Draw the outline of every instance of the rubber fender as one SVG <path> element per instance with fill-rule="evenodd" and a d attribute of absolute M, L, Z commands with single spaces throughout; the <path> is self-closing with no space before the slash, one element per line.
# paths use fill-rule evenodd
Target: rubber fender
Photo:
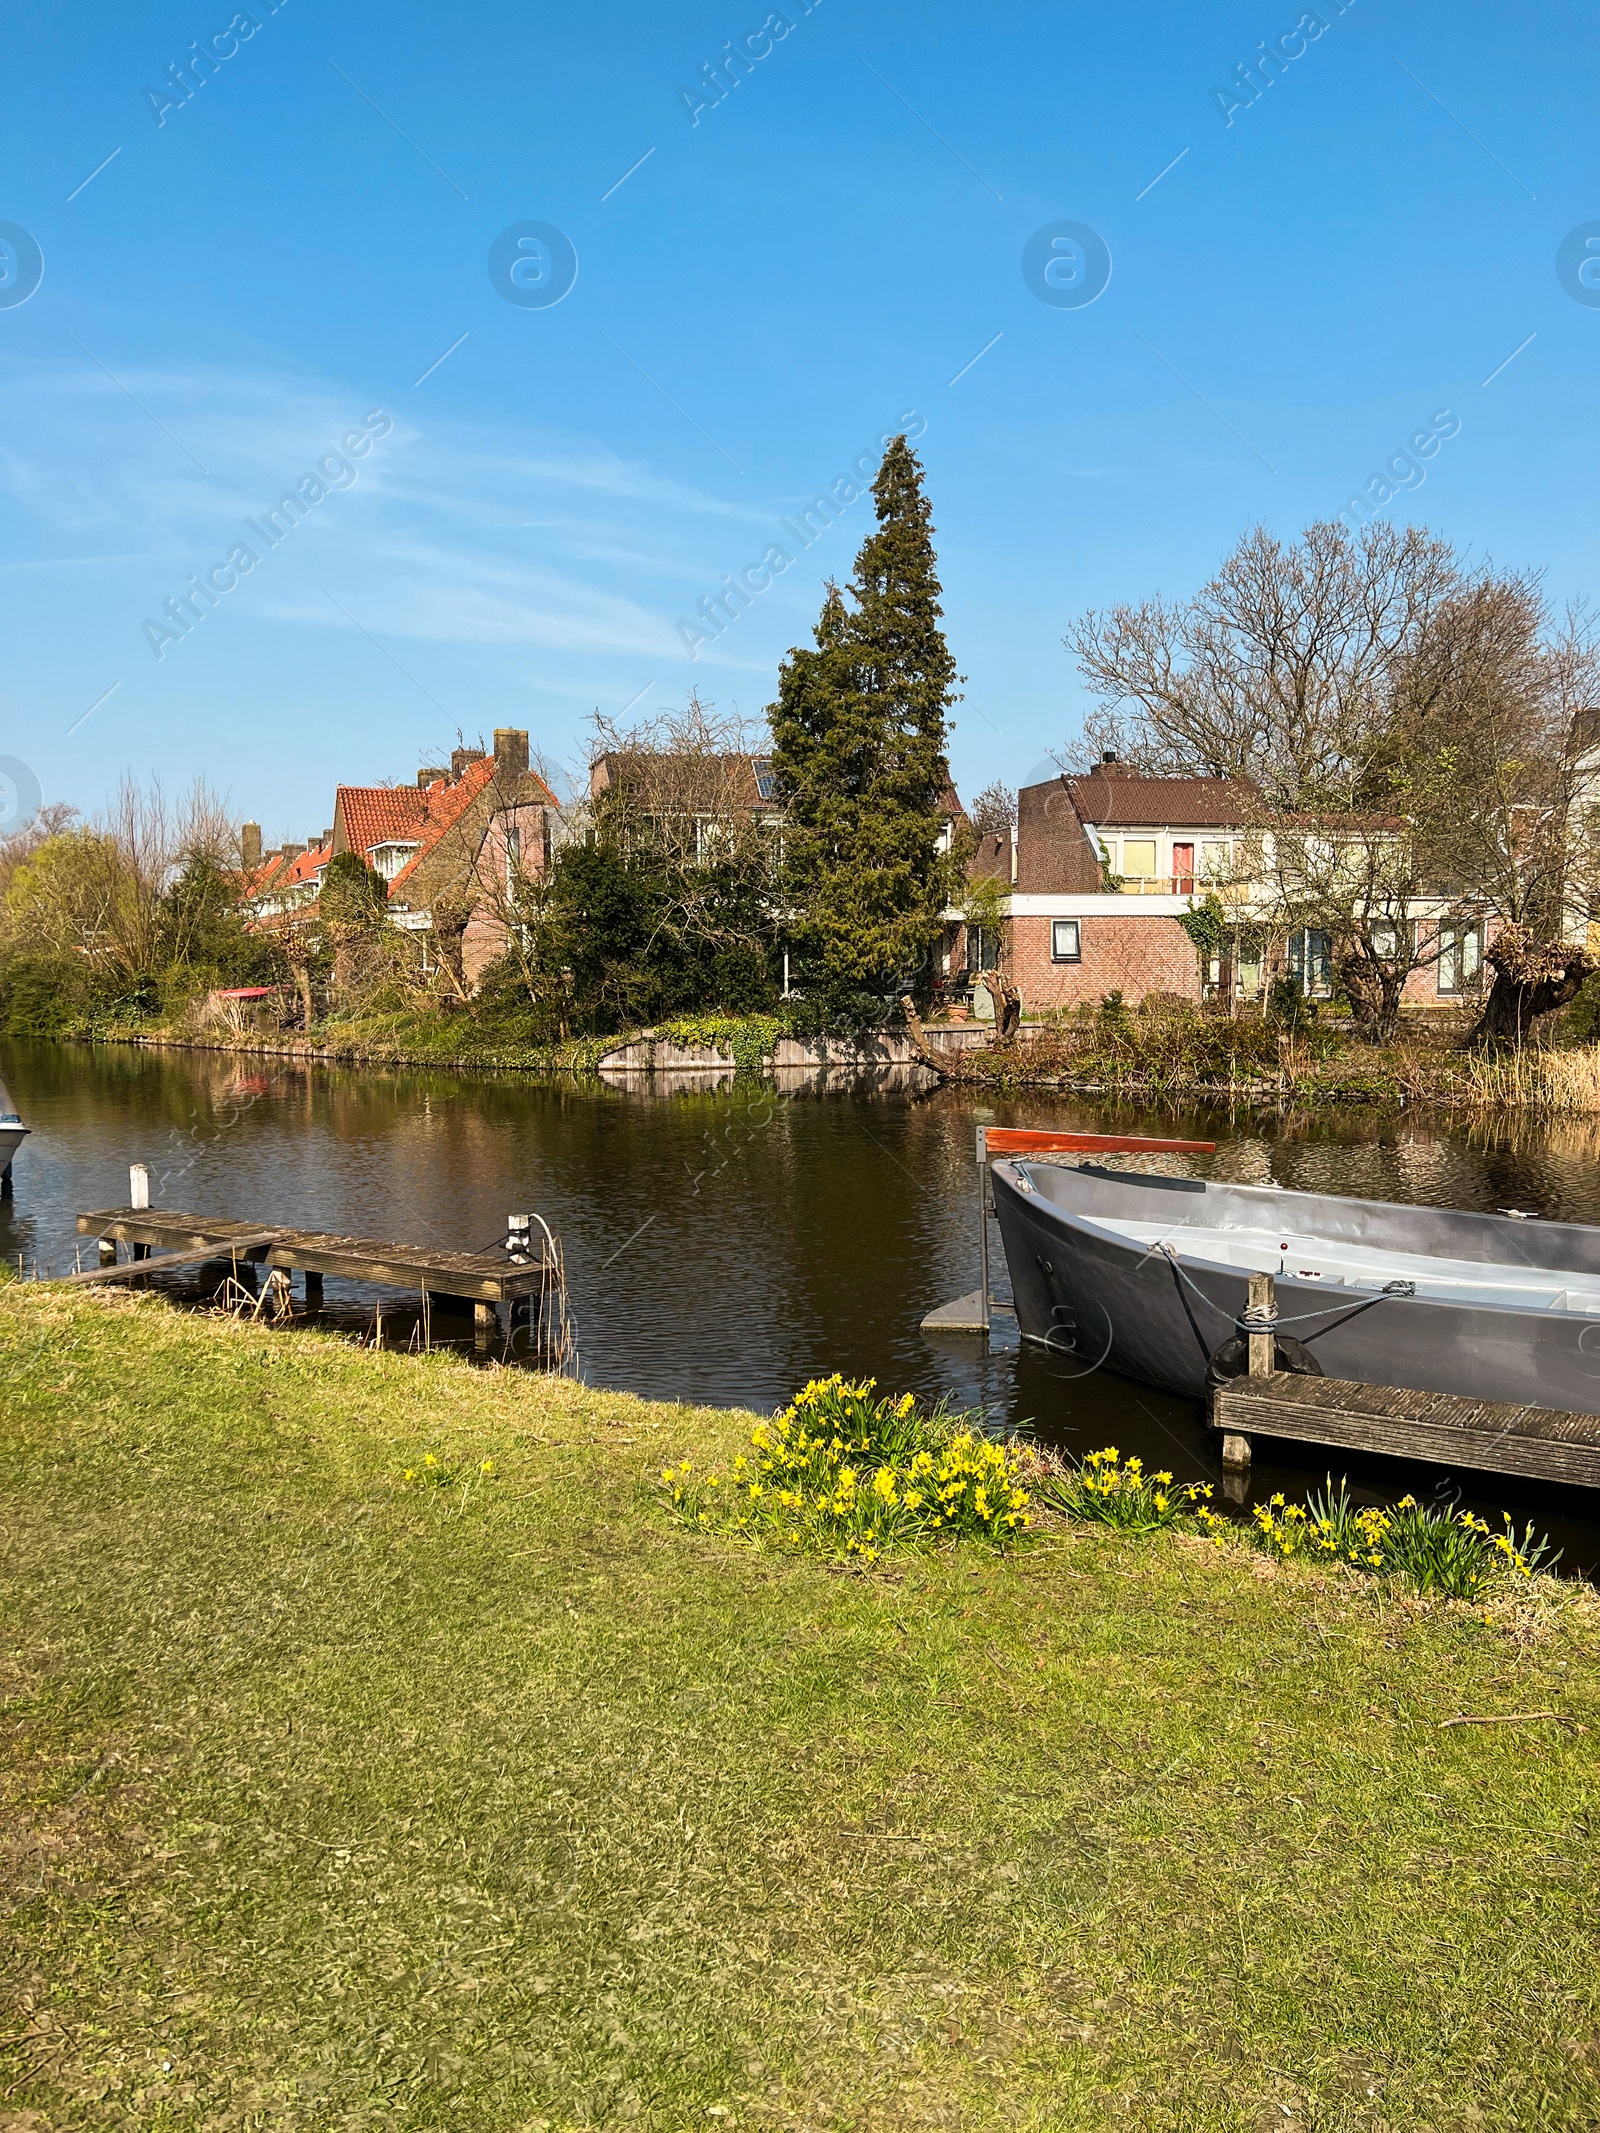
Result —
<path fill-rule="evenodd" d="M 1248 1337 L 1236 1335 L 1221 1344 L 1210 1356 L 1206 1376 L 1206 1390 L 1208 1396 L 1221 1384 L 1248 1374 L 1249 1354 Z M 1306 1345 L 1292 1337 L 1279 1334 L 1276 1338 L 1276 1369 L 1284 1373 L 1311 1376 L 1326 1376 L 1323 1366 Z"/>

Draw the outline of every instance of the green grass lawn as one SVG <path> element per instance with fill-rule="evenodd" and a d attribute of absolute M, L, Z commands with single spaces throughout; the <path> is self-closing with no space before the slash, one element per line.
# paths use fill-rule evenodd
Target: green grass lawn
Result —
<path fill-rule="evenodd" d="M 182 1315 L 151 1299 L 98 1300 L 12 1286 L 0 1296 L 5 1563 L 3 2126 L 221 2129 L 912 2128 L 1591 2128 L 1600 2120 L 1595 1731 L 1547 1722 L 1442 1729 L 1444 1718 L 1553 1710 L 1594 1728 L 1600 1613 L 1587 1595 L 1544 1589 L 1475 1610 L 1181 1536 L 1064 1532 L 1006 1559 L 968 1552 L 899 1560 L 870 1578 L 756 1554 L 670 1523 L 651 1487 L 668 1454 L 724 1455 L 749 1421 Z M 468 1478 L 428 1490 L 399 1478 L 429 1450 Z"/>

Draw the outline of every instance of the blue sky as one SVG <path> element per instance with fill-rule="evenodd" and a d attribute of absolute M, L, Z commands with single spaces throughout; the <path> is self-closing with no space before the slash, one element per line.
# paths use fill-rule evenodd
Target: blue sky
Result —
<path fill-rule="evenodd" d="M 1595 586 L 1599 315 L 1557 282 L 1561 239 L 1600 212 L 1600 140 L 1591 117 L 1600 34 L 1591 10 L 1319 2 L 1310 41 L 1293 0 L 1107 10 L 789 0 L 781 39 L 762 36 L 763 0 L 573 11 L 252 0 L 253 35 L 226 36 L 233 0 L 24 5 L 11 10 L 0 213 L 42 248 L 44 279 L 27 302 L 0 307 L 4 738 L 53 797 L 94 809 L 126 770 L 179 787 L 200 772 L 276 839 L 325 825 L 336 780 L 406 779 L 456 738 L 523 724 L 553 764 L 577 765 L 589 713 L 680 704 L 691 685 L 720 706 L 760 712 L 785 649 L 808 636 L 826 576 L 846 576 L 872 507 L 858 499 L 691 661 L 679 625 L 895 425 L 920 421 L 954 653 L 967 680 L 952 751 L 962 789 L 1025 778 L 1078 728 L 1084 701 L 1060 637 L 1086 606 L 1191 589 L 1254 519 L 1286 532 L 1339 509 L 1442 409 L 1460 423 L 1392 508 L 1506 564 L 1543 567 L 1561 600 Z M 279 544 L 156 658 L 145 626 L 372 413 L 392 422 Z M 1111 282 L 1087 307 L 1040 302 L 1021 271 L 1029 238 L 1060 220 L 1088 224 L 1111 250 Z M 543 309 L 505 302 L 487 269 L 499 233 L 529 220 L 563 231 L 579 260 L 571 292 Z M 212 38 L 237 48 L 159 123 L 145 92 Z M 1229 124 L 1215 95 L 1265 42 L 1294 54 Z M 766 50 L 719 103 L 699 109 L 701 69 L 747 41 Z"/>

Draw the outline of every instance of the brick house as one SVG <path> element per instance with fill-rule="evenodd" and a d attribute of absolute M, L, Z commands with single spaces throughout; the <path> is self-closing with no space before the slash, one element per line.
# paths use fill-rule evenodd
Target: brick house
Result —
<path fill-rule="evenodd" d="M 263 920 L 314 905 L 328 862 L 340 853 L 355 852 L 387 882 L 390 922 L 420 937 L 424 962 L 441 953 L 471 986 L 506 947 L 517 881 L 544 877 L 559 836 L 560 807 L 545 781 L 530 768 L 527 731 L 503 728 L 494 734 L 494 751 L 463 747 L 453 752 L 449 767 L 424 768 L 411 785 L 337 787 L 332 825 L 315 845 L 262 854 L 259 827 L 246 823 L 241 835 L 248 912 Z"/>
<path fill-rule="evenodd" d="M 1209 997 L 1256 1000 L 1276 975 L 1293 975 L 1309 997 L 1327 997 L 1334 990 L 1331 937 L 1314 927 L 1292 931 L 1251 952 L 1245 935 L 1239 956 L 1202 958 L 1179 920 L 1215 886 L 1236 883 L 1246 856 L 1243 840 L 1261 824 L 1261 795 L 1248 779 L 1140 776 L 1110 757 L 1085 776 L 1062 775 L 1020 791 L 1013 890 L 1010 897 L 1006 963 L 1027 1010 L 1038 1013 L 1096 1003 L 1114 989 L 1133 1005 L 1152 992 L 1197 1001 Z M 1409 1006 L 1470 1006 L 1477 994 L 1484 941 L 1482 925 L 1454 926 L 1436 963 L 1410 973 L 1402 998 Z M 1402 834 L 1403 823 L 1382 826 Z"/>
<path fill-rule="evenodd" d="M 763 827 L 779 832 L 784 816 L 774 797 L 775 778 L 770 757 L 738 753 L 706 754 L 687 752 L 677 755 L 634 750 L 604 752 L 593 760 L 590 771 L 590 801 L 598 804 L 609 796 L 630 800 L 644 813 L 677 820 L 686 837 L 691 821 L 696 849 L 702 849 L 717 822 L 743 815 Z"/>
<path fill-rule="evenodd" d="M 1248 780 L 1139 777 L 1111 758 L 1087 776 L 1062 775 L 1019 792 L 1014 886 L 1009 905 L 1010 973 L 1028 1010 L 1053 1010 L 1098 1000 L 1117 989 L 1133 1004 L 1154 991 L 1200 1000 L 1204 986 L 1195 947 L 1179 922 L 1209 879 L 1224 882 L 1233 874 L 1237 840 L 1260 806 L 1256 789 Z"/>

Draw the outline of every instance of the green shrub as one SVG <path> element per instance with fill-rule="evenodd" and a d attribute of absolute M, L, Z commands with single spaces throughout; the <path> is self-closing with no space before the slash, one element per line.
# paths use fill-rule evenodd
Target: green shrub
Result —
<path fill-rule="evenodd" d="M 979 1541 L 1001 1550 L 1016 1543 L 1028 1526 L 1029 1492 L 1021 1486 L 1022 1462 L 1016 1448 L 987 1439 L 958 1414 L 920 1408 L 913 1396 L 874 1398 L 875 1381 L 849 1382 L 837 1375 L 808 1384 L 782 1413 L 752 1430 L 751 1451 L 736 1458 L 730 1471 L 697 1474 L 689 1458 L 664 1468 L 659 1483 L 673 1514 L 692 1526 L 743 1533 L 764 1545 L 872 1565 L 884 1551 L 946 1539 Z"/>
<path fill-rule="evenodd" d="M 1586 979 L 1577 995 L 1567 1008 L 1564 1019 L 1567 1033 L 1580 1043 L 1589 1044 L 1600 1042 L 1600 973 L 1594 973 Z"/>
<path fill-rule="evenodd" d="M 659 1034 L 669 1041 L 687 1047 L 704 1046 L 721 1052 L 732 1061 L 739 1073 L 759 1076 L 779 1037 L 786 1033 L 785 1019 L 779 1014 L 748 1016 L 710 1013 L 676 1017 L 659 1027 Z"/>

